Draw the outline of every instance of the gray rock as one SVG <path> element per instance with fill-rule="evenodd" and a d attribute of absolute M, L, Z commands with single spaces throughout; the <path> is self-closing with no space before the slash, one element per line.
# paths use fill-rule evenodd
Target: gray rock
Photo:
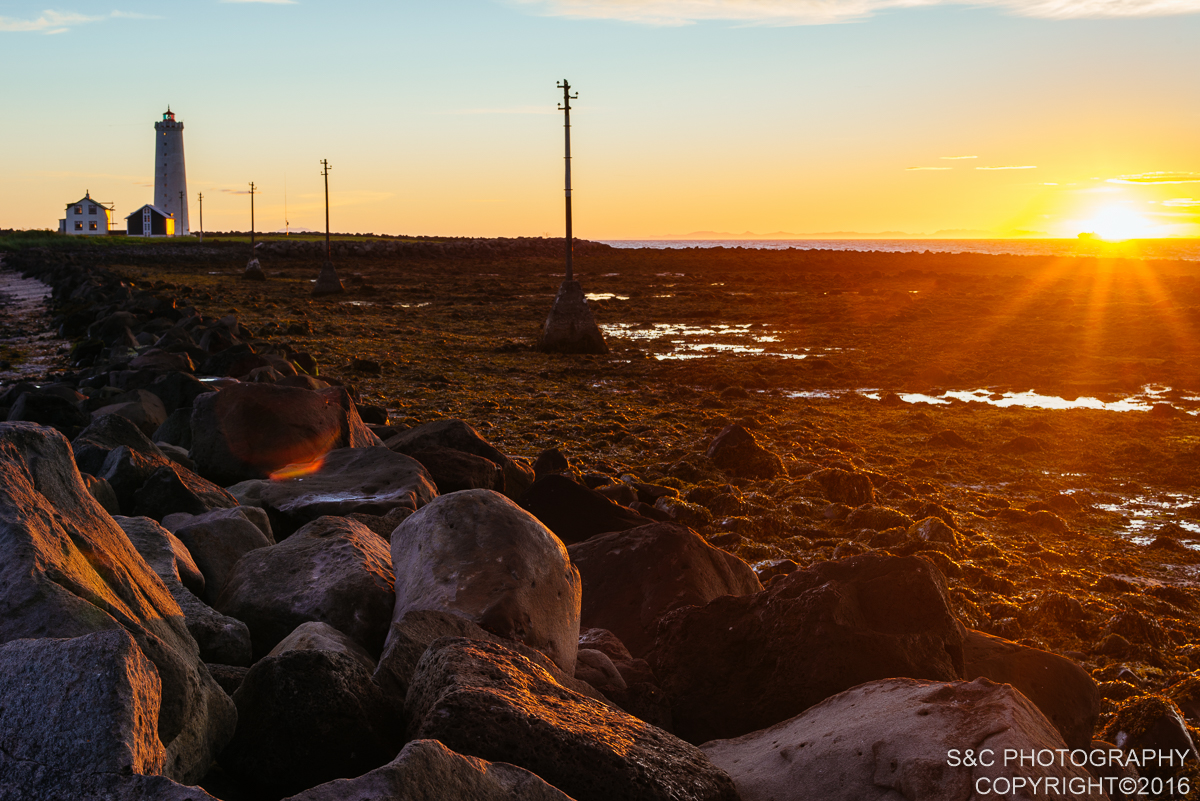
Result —
<path fill-rule="evenodd" d="M 660 620 L 668 613 L 683 606 L 701 606 L 718 597 L 726 595 L 744 595 L 761 591 L 762 586 L 752 568 L 733 555 L 712 546 L 691 529 L 676 524 L 657 523 L 600 535 L 568 547 L 572 562 L 579 570 L 583 584 L 581 615 L 581 626 L 611 630 L 634 655 L 644 656 L 653 644 Z"/>
<path fill-rule="evenodd" d="M 128 418 L 145 436 L 150 437 L 167 419 L 167 411 L 158 395 L 143 389 L 135 389 L 113 398 L 113 403 L 96 410 L 95 415 L 99 416 L 113 414 Z"/>
<path fill-rule="evenodd" d="M 391 560 L 397 571 L 394 622 L 413 610 L 439 610 L 457 613 L 498 635 L 521 642 L 546 654 L 569 675 L 573 674 L 579 632 L 580 578 L 561 541 L 535 518 L 502 495 L 488 490 L 468 490 L 439 497 L 405 520 L 391 536 Z"/>
<path fill-rule="evenodd" d="M 166 754 L 156 731 L 162 686 L 156 670 L 126 631 L 117 628 L 70 639 L 28 639 L 12 641 L 0 647 L 0 751 L 9 757 L 54 769 L 90 773 L 161 774 Z"/>
<path fill-rule="evenodd" d="M 276 657 L 288 651 L 311 650 L 321 650 L 338 652 L 357 659 L 369 673 L 374 673 L 377 663 L 359 644 L 328 624 L 316 621 L 310 621 L 300 625 L 290 634 L 277 644 L 267 656 Z"/>
<path fill-rule="evenodd" d="M 407 696 L 408 736 L 414 739 L 436 739 L 455 751 L 491 761 L 509 762 L 531 771 L 579 801 L 623 799 L 688 801 L 692 799 L 736 801 L 737 794 L 729 777 L 710 763 L 700 750 L 636 718 L 566 689 L 533 662 L 498 644 L 457 638 L 435 640 L 421 659 Z"/>
<path fill-rule="evenodd" d="M 181 782 L 197 781 L 207 770 L 212 758 L 233 732 L 236 710 L 205 669 L 177 602 L 133 547 L 127 536 L 85 490 L 66 439 L 52 430 L 25 423 L 0 424 L 0 643 L 28 637 L 76 637 L 99 631 L 125 628 L 157 669 L 162 683 L 162 701 L 157 732 L 166 749 L 165 775 Z"/>
<path fill-rule="evenodd" d="M 250 629 L 256 659 L 268 653 L 300 624 L 311 620 L 325 622 L 357 641 L 373 656 L 381 652 L 390 622 L 395 599 L 391 558 L 383 541 L 363 525 L 339 517 L 324 517 L 309 523 L 279 545 L 249 551 L 236 563 L 214 605 L 219 611 L 246 622 Z"/>
<path fill-rule="evenodd" d="M 250 521 L 264 533 L 272 545 L 276 540 L 271 529 L 269 517 L 264 509 L 252 506 L 240 505 L 230 510 L 217 509 L 201 515 L 194 515 L 187 513 L 174 513 L 163 518 L 162 523 L 164 527 L 173 532 L 186 525 L 203 520 L 218 519 L 232 515 L 239 515 Z"/>
<path fill-rule="evenodd" d="M 362 421 L 351 398 L 342 386 L 315 391 L 257 383 L 237 383 L 219 391 L 198 396 L 194 401 L 191 425 L 193 439 L 191 453 L 201 475 L 224 487 L 249 479 L 264 479 L 288 465 L 313 462 L 333 449 L 371 447 L 382 444 Z"/>
<path fill-rule="evenodd" d="M 237 506 L 238 502 L 231 494 L 174 461 L 153 471 L 133 494 L 133 513 L 140 516 L 146 516 L 159 520 L 171 513 L 184 512 L 192 514 L 202 514 L 215 509 L 227 509 Z"/>
<path fill-rule="evenodd" d="M 512 499 L 520 497 L 534 482 L 534 474 L 532 468 L 521 460 L 506 456 L 480 435 L 472 426 L 460 419 L 446 419 L 423 424 L 397 434 L 387 440 L 386 445 L 389 449 L 411 456 L 423 451 L 446 448 L 482 457 L 500 466 L 504 474 L 503 494 Z"/>
<path fill-rule="evenodd" d="M 125 417 L 113 414 L 95 416 L 90 424 L 71 441 L 76 463 L 80 471 L 94 475 L 99 475 L 110 452 L 122 446 L 127 447 L 131 450 L 154 456 L 163 455 L 156 445 L 131 422 Z"/>
<path fill-rule="evenodd" d="M 138 801 L 219 801 L 199 787 L 182 785 L 162 776 L 126 775 L 111 773 L 85 773 L 52 769 L 35 763 L 14 760 L 0 752 L 0 801 Z"/>
<path fill-rule="evenodd" d="M 334 265 L 327 261 L 323 265 L 318 276 L 318 278 L 312 290 L 313 296 L 325 296 L 337 294 L 344 294 L 345 290 L 343 285 L 336 272 Z"/>
<path fill-rule="evenodd" d="M 392 762 L 356 778 L 335 780 L 290 797 L 287 801 L 422 801 L 571 801 L 569 797 L 531 772 L 505 762 L 491 762 L 455 753 L 436 740 L 418 740 L 407 744 Z"/>
<path fill-rule="evenodd" d="M 358 776 L 391 761 L 402 745 L 398 726 L 366 668 L 357 659 L 346 654 L 323 650 L 294 650 L 256 661 L 233 696 L 238 710 L 237 732 L 221 758 L 221 765 L 234 776 L 276 797 L 304 790 L 338 778 Z"/>
<path fill-rule="evenodd" d="M 144 517 L 115 517 L 116 521 L 151 568 L 162 580 L 182 610 L 188 630 L 197 643 L 202 661 L 233 665 L 249 665 L 251 657 L 251 644 L 249 630 L 243 622 L 221 614 L 203 602 L 198 596 L 203 594 L 204 578 L 193 561 L 184 543 L 152 519 Z M 200 594 L 185 585 L 182 576 L 187 576 L 193 587 L 199 586 Z"/>
<path fill-rule="evenodd" d="M 382 448 L 342 448 L 328 452 L 315 472 L 288 478 L 245 481 L 229 489 L 249 505 L 261 507 L 267 511 L 274 530 L 281 540 L 301 526 L 324 515 L 344 516 L 356 512 L 381 516 L 396 508 L 418 509 L 437 496 L 437 491 L 429 474 L 419 462 L 407 456 Z"/>
<path fill-rule="evenodd" d="M 79 473 L 87 490 L 107 512 L 112 515 L 120 515 L 120 507 L 116 495 L 111 486 L 106 480 L 87 473 Z"/>
<path fill-rule="evenodd" d="M 177 523 L 173 533 L 188 549 L 205 579 L 206 589 L 201 597 L 212 603 L 219 597 L 229 575 L 238 561 L 248 552 L 273 545 L 273 541 L 248 518 L 248 508 L 239 506 L 231 509 L 219 509 L 204 514 L 192 516 L 182 524 Z"/>
<path fill-rule="evenodd" d="M 1017 778 L 1047 780 L 1085 782 L 1091 777 L 1086 768 L 1055 764 L 1049 767 L 1012 760 L 1006 765 L 1003 756 L 1006 749 L 1026 754 L 1066 748 L 1057 731 L 1032 703 L 1012 687 L 981 679 L 971 682 L 939 683 L 896 678 L 870 682 L 841 693 L 782 723 L 735 739 L 706 742 L 701 749 L 732 777 L 743 801 L 861 801 L 865 799 L 960 799 L 990 797 L 995 786 L 995 797 L 1030 797 L 1023 793 L 1009 793 L 1010 780 Z M 969 749 L 975 755 L 988 748 L 995 754 L 994 765 L 984 767 L 962 753 Z M 1077 799 L 1103 796 L 1060 792 L 1046 795 Z M 975 765 L 952 765 L 955 752 Z"/>

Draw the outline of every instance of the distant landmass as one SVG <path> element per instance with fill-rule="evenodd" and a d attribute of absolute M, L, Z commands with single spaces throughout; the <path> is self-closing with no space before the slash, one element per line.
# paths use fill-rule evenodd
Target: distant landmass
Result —
<path fill-rule="evenodd" d="M 994 239 L 1018 237 L 1045 237 L 1047 233 L 1036 231 L 1015 231 L 1006 237 L 993 231 L 977 229 L 941 229 L 932 234 L 897 231 L 864 232 L 852 231 L 840 231 L 801 233 L 780 231 L 769 233 L 759 233 L 748 231 L 740 233 L 709 231 L 696 231 L 685 234 L 675 234 L 657 235 L 646 239 L 669 240 L 780 240 L 797 239 L 804 240 L 837 239 Z"/>

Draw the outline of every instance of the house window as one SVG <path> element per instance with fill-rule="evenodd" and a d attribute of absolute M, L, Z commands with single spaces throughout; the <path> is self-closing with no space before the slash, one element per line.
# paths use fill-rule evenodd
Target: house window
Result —
<path fill-rule="evenodd" d="M 97 223 L 93 221 L 94 222 L 89 222 L 89 230 L 93 231 L 98 230 Z"/>
<path fill-rule="evenodd" d="M 74 225 L 76 231 L 83 231 L 83 225 L 82 221 L 76 221 Z"/>
<path fill-rule="evenodd" d="M 94 205 L 90 205 L 89 208 L 89 215 L 95 215 L 97 212 L 97 207 Z"/>
<path fill-rule="evenodd" d="M 78 206 L 75 206 L 74 212 L 77 216 L 82 214 L 82 206 L 77 205 Z"/>

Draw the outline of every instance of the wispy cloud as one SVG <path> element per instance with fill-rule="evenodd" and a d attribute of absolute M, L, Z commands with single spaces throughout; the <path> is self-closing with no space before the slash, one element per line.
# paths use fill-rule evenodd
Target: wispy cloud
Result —
<path fill-rule="evenodd" d="M 555 114 L 559 113 L 551 106 L 543 105 L 522 106 L 491 108 L 459 109 L 442 111 L 434 113 L 445 115 L 498 115 Z"/>
<path fill-rule="evenodd" d="M 1037 165 L 1003 165 L 1001 166 L 984 166 L 976 167 L 973 169 L 986 171 L 1007 170 L 1024 170 L 1037 169 Z"/>
<path fill-rule="evenodd" d="M 915 166 L 906 168 L 906 171 L 942 171 L 951 170 L 951 167 L 939 166 Z"/>
<path fill-rule="evenodd" d="M 106 15 L 87 15 L 75 12 L 64 12 L 52 10 L 45 10 L 37 17 L 30 19 L 19 19 L 0 16 L 0 32 L 38 32 L 48 35 L 64 33 L 75 27 L 108 19 L 162 19 L 162 17 L 134 12 L 114 11 Z"/>
<path fill-rule="evenodd" d="M 961 160 L 976 159 L 979 157 L 975 155 L 964 155 L 960 156 L 943 156 L 939 159 L 946 160 Z"/>
<path fill-rule="evenodd" d="M 528 8 L 545 15 L 587 19 L 607 19 L 654 25 L 682 25 L 705 21 L 722 21 L 761 25 L 801 25 L 838 23 L 862 19 L 884 10 L 909 7 L 965 4 L 959 0 L 810 0 L 508 0 L 511 4 Z M 971 5 L 996 7 L 1017 15 L 1053 19 L 1158 16 L 1200 13 L 1200 0 L 981 0 Z"/>
<path fill-rule="evenodd" d="M 1107 179 L 1107 183 L 1126 184 L 1173 184 L 1196 183 L 1200 182 L 1200 173 L 1188 172 L 1169 172 L 1162 171 L 1122 176 Z"/>
<path fill-rule="evenodd" d="M 1200 207 L 1200 200 L 1189 198 L 1176 198 L 1162 201 L 1160 205 L 1172 207 L 1180 207 L 1185 208 Z"/>

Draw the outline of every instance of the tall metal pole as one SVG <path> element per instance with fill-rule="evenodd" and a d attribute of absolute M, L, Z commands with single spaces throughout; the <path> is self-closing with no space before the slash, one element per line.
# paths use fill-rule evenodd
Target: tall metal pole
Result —
<path fill-rule="evenodd" d="M 570 116 L 570 100 L 578 98 L 578 93 L 571 95 L 569 82 L 565 79 L 556 86 L 563 89 L 564 99 L 558 110 L 564 111 L 565 119 L 565 201 L 566 235 L 565 239 L 566 253 L 566 273 L 565 280 L 569 282 L 573 280 L 573 249 L 571 179 Z"/>
<path fill-rule="evenodd" d="M 199 240 L 202 244 L 203 240 L 203 218 L 202 205 L 203 197 L 202 193 L 199 193 L 199 209 L 200 231 Z"/>
<path fill-rule="evenodd" d="M 251 217 L 251 229 L 250 234 L 251 254 L 251 258 L 254 258 L 255 239 L 254 222 L 254 198 L 255 184 L 250 181 Z"/>
<path fill-rule="evenodd" d="M 329 200 L 328 177 L 330 166 L 326 158 L 322 160 L 325 192 L 325 205 L 326 227 L 325 237 L 327 253 L 327 262 L 331 262 L 330 233 L 329 210 Z"/>

